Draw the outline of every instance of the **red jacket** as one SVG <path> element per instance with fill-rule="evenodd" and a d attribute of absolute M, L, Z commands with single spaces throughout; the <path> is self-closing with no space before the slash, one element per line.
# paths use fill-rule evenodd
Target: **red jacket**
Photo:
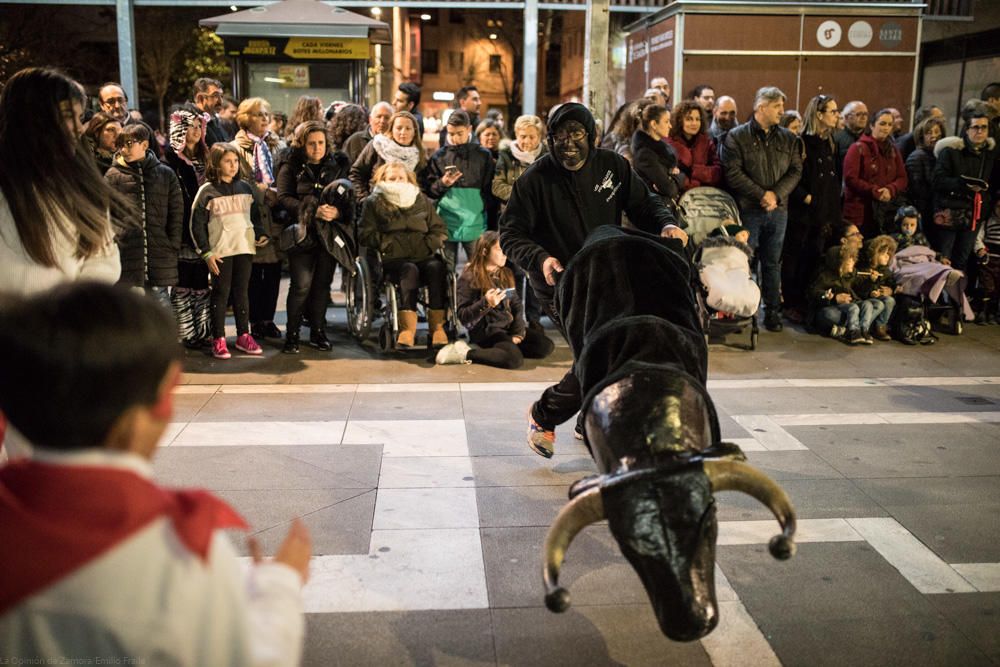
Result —
<path fill-rule="evenodd" d="M 719 161 L 716 143 L 706 132 L 700 132 L 694 139 L 691 145 L 680 135 L 666 139 L 677 155 L 678 166 L 687 177 L 683 187 L 684 191 L 695 187 L 704 186 L 719 187 L 722 181 L 722 169 Z"/>
<path fill-rule="evenodd" d="M 890 139 L 882 146 L 869 135 L 865 134 L 849 148 L 844 161 L 844 199 L 842 215 L 846 223 L 856 225 L 863 230 L 871 227 L 873 220 L 872 202 L 877 199 L 879 189 L 884 187 L 888 188 L 893 199 L 907 190 L 907 175 L 904 163 L 899 152 Z M 890 151 L 889 156 L 882 152 L 883 147 Z"/>

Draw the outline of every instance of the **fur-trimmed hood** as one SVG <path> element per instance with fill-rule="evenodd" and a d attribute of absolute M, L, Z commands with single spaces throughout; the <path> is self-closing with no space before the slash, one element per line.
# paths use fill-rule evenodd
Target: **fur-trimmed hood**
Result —
<path fill-rule="evenodd" d="M 966 138 L 962 136 L 949 136 L 941 139 L 935 144 L 934 151 L 935 158 L 939 158 L 942 151 L 946 148 L 952 148 L 960 151 L 969 146 L 968 145 Z M 985 150 L 992 151 L 996 145 L 996 141 L 991 137 L 987 137 Z"/>
<path fill-rule="evenodd" d="M 753 250 L 746 244 L 737 240 L 732 237 L 717 236 L 706 238 L 700 246 L 704 249 L 719 247 L 733 247 L 743 251 L 751 260 L 753 257 Z"/>

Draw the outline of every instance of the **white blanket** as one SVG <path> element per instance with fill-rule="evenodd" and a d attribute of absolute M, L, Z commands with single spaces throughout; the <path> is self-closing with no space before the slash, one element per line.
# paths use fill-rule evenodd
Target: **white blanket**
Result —
<path fill-rule="evenodd" d="M 749 317 L 757 312 L 760 300 L 760 288 L 752 281 L 748 255 L 735 246 L 703 247 L 699 277 L 707 291 L 706 304 L 714 310 L 723 312 L 736 317 Z"/>

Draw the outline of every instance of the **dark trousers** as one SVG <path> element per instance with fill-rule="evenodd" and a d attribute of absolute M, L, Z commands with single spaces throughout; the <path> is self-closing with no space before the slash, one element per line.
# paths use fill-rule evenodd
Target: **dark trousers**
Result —
<path fill-rule="evenodd" d="M 474 349 L 469 352 L 468 359 L 474 362 L 506 369 L 517 369 L 523 365 L 524 358 L 540 359 L 550 355 L 554 348 L 554 343 L 540 332 L 528 328 L 521 343 L 515 344 L 510 336 L 503 332 L 498 332 L 479 338 L 474 338 L 472 342 L 478 345 L 480 349 Z"/>
<path fill-rule="evenodd" d="M 211 304 L 212 336 L 216 338 L 225 337 L 225 325 L 226 307 L 231 294 L 238 336 L 249 332 L 249 308 L 248 287 L 252 264 L 252 254 L 242 254 L 223 258 L 220 268 L 220 274 L 211 276 L 212 289 Z"/>
<path fill-rule="evenodd" d="M 273 322 L 275 314 L 280 286 L 281 272 L 281 262 L 275 263 L 253 263 L 251 271 L 248 290 L 249 298 L 249 313 L 250 321 L 256 324 L 266 322 Z"/>
<path fill-rule="evenodd" d="M 286 306 L 288 321 L 287 328 L 288 332 L 298 332 L 303 309 L 307 310 L 308 318 L 312 332 L 320 331 L 326 326 L 325 317 L 329 299 L 329 294 L 334 275 L 335 263 L 331 255 L 319 246 L 310 251 L 291 253 L 288 257 L 291 280 L 287 297 Z"/>
<path fill-rule="evenodd" d="M 743 225 L 750 233 L 749 245 L 754 251 L 760 266 L 758 280 L 761 288 L 764 305 L 768 312 L 781 313 L 781 258 L 787 224 L 787 210 L 779 209 L 769 212 L 758 209 L 741 211 Z"/>
<path fill-rule="evenodd" d="M 531 408 L 531 416 L 540 426 L 548 430 L 554 430 L 556 426 L 567 421 L 580 410 L 582 403 L 581 387 L 573 366 L 558 383 L 547 388 Z M 539 298 L 542 312 L 547 314 L 565 336 L 561 321 L 555 310 L 552 298 L 554 294 L 553 288 L 547 286 L 544 290 L 540 287 L 534 291 Z"/>
<path fill-rule="evenodd" d="M 790 221 L 786 231 L 783 247 L 781 265 L 781 290 L 784 305 L 804 312 L 808 305 L 806 292 L 817 270 L 822 266 L 823 254 L 829 240 L 829 229 L 822 229 L 822 225 L 814 223 L 805 216 L 801 219 Z"/>
<path fill-rule="evenodd" d="M 524 308 L 525 319 L 530 324 L 539 322 L 543 313 L 533 289 L 530 284 L 526 279 L 525 273 L 515 264 L 508 262 L 508 266 L 513 272 L 516 286 Z"/>
<path fill-rule="evenodd" d="M 959 230 L 939 227 L 936 231 L 937 241 L 935 248 L 942 256 L 950 259 L 952 268 L 966 272 L 970 257 L 973 253 L 977 232 L 973 230 Z"/>
<path fill-rule="evenodd" d="M 403 260 L 393 260 L 383 263 L 383 270 L 388 278 L 398 283 L 400 288 L 400 298 L 399 309 L 404 310 L 416 310 L 417 302 L 417 294 L 420 286 L 426 284 L 429 292 L 429 308 L 435 310 L 442 310 L 446 308 L 447 295 L 446 266 L 438 257 L 432 257 L 418 262 Z"/>

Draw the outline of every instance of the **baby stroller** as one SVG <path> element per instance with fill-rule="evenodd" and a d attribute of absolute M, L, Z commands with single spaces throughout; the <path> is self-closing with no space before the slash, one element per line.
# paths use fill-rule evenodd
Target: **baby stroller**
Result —
<path fill-rule="evenodd" d="M 746 349 L 756 350 L 759 333 L 756 315 L 760 304 L 760 290 L 750 277 L 751 259 L 747 247 L 728 236 L 725 226 L 740 223 L 738 207 L 730 195 L 716 188 L 698 187 L 685 192 L 677 206 L 686 223 L 689 242 L 695 249 L 693 259 L 698 271 L 693 286 L 701 314 L 706 339 L 747 332 L 750 338 Z M 716 230 L 721 230 L 718 236 L 711 236 Z"/>

